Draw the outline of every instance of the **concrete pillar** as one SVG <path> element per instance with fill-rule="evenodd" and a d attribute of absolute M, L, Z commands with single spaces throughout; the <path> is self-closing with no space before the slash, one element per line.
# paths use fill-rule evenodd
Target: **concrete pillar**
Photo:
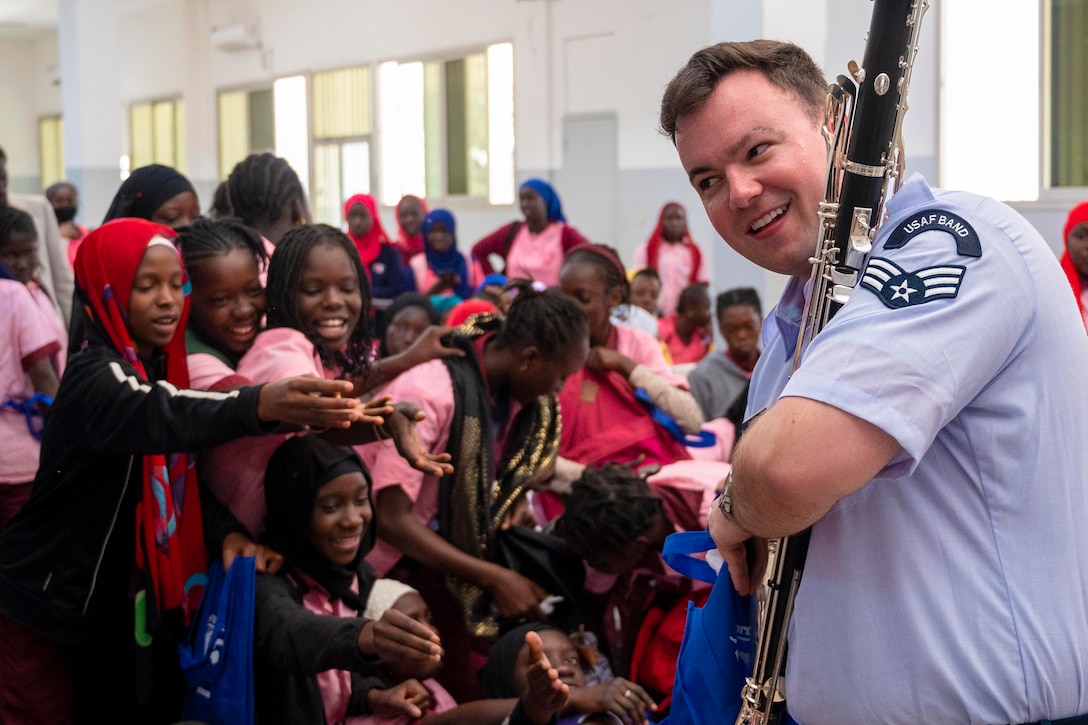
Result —
<path fill-rule="evenodd" d="M 214 191 L 218 185 L 217 96 L 212 82 L 211 57 L 212 51 L 210 33 L 210 0 L 182 0 L 184 20 L 184 45 L 186 52 L 182 92 L 185 104 L 187 163 L 187 176 L 196 188 L 202 209 L 206 211 L 210 207 Z"/>
<path fill-rule="evenodd" d="M 122 129 L 127 128 L 121 96 L 120 39 L 116 0 L 58 0 L 58 33 L 61 71 L 66 174 L 68 179 L 81 190 L 81 217 L 90 227 L 99 225 L 120 183 L 119 162 L 122 152 Z"/>

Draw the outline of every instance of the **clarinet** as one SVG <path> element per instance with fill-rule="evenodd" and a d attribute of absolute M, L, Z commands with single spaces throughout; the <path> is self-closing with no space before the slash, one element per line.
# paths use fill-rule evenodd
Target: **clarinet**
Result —
<path fill-rule="evenodd" d="M 862 66 L 849 62 L 849 77 L 841 75 L 829 86 L 823 129 L 829 147 L 825 199 L 820 204 L 821 229 L 812 261 L 813 270 L 793 365 L 795 371 L 807 346 L 848 299 L 863 273 L 878 228 L 883 220 L 885 206 L 903 174 L 902 129 L 911 70 L 917 50 L 921 22 L 929 0 L 875 0 Z M 770 558 L 769 575 L 759 589 L 759 628 L 752 676 L 746 679 L 737 725 L 773 725 L 782 721 L 786 708 L 785 664 L 788 654 L 787 633 L 808 549 L 810 530 L 768 542 Z"/>

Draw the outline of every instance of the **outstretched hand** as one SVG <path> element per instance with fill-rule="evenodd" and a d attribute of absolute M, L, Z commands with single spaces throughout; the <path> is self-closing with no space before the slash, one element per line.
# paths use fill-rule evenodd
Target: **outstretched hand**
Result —
<path fill-rule="evenodd" d="M 406 716 L 411 719 L 417 719 L 423 716 L 432 706 L 431 695 L 417 679 L 409 679 L 393 687 L 386 689 L 370 689 L 367 694 L 367 701 L 372 714 L 383 719 L 391 719 Z"/>
<path fill-rule="evenodd" d="M 657 705 L 646 691 L 639 685 L 623 678 L 616 678 L 596 685 L 572 689 L 570 700 L 572 708 L 578 712 L 587 714 L 609 712 L 615 715 L 623 722 L 644 725 L 649 722 L 645 712 L 657 710 Z"/>
<path fill-rule="evenodd" d="M 358 402 L 350 396 L 352 385 L 349 381 L 331 380 L 309 376 L 298 376 L 265 384 L 261 388 L 258 400 L 257 415 L 262 422 L 281 422 L 305 427 L 324 428 L 347 428 L 359 418 Z"/>
<path fill-rule="evenodd" d="M 446 326 L 431 326 L 426 329 L 404 353 L 411 360 L 411 366 L 419 365 L 434 359 L 450 357 L 463 357 L 466 353 L 459 348 L 446 346 L 442 340 L 453 328 Z"/>
<path fill-rule="evenodd" d="M 399 454 L 414 468 L 426 474 L 440 478 L 453 472 L 450 453 L 432 454 L 422 446 L 416 434 L 415 424 L 425 419 L 425 413 L 414 403 L 407 401 L 400 401 L 394 405 L 394 412 L 390 415 L 388 426 Z"/>
<path fill-rule="evenodd" d="M 541 638 L 537 632 L 527 632 L 524 640 L 529 648 L 529 668 L 527 674 L 528 689 L 521 697 L 522 713 L 533 723 L 543 725 L 549 722 L 554 714 L 559 712 L 566 706 L 570 696 L 570 687 L 560 680 L 558 672 L 551 664 L 544 652 Z"/>
<path fill-rule="evenodd" d="M 360 652 L 367 655 L 376 655 L 384 661 L 397 661 L 425 663 L 440 662 L 443 652 L 440 639 L 436 633 L 423 624 L 396 609 L 388 609 L 379 620 L 367 622 L 360 632 L 357 643 Z"/>

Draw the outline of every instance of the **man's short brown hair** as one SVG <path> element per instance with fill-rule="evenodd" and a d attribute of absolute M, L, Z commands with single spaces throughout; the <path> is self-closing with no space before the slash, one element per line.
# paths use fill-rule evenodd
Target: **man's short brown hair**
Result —
<path fill-rule="evenodd" d="M 743 42 L 725 42 L 703 48 L 696 52 L 669 83 L 662 98 L 660 117 L 660 131 L 675 143 L 677 121 L 684 116 L 698 110 L 706 103 L 722 78 L 735 71 L 744 70 L 755 70 L 763 73 L 770 82 L 793 95 L 812 110 L 814 117 L 822 117 L 827 91 L 827 83 L 821 70 L 806 51 L 791 43 L 762 39 Z"/>

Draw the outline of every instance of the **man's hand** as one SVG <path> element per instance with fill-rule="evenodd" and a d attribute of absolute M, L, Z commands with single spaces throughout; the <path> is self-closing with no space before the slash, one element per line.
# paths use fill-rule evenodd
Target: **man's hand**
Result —
<path fill-rule="evenodd" d="M 440 478 L 453 472 L 450 453 L 432 454 L 421 445 L 415 431 L 415 424 L 425 419 L 425 413 L 414 403 L 407 401 L 401 401 L 395 404 L 393 412 L 390 416 L 388 427 L 399 454 L 414 468 L 426 474 Z"/>
<path fill-rule="evenodd" d="M 767 560 L 767 543 L 765 539 L 754 539 L 756 547 L 755 561 L 749 562 L 747 542 L 753 536 L 723 515 L 716 502 L 711 507 L 708 519 L 708 529 L 720 553 L 728 566 L 731 579 L 736 590 L 742 596 L 754 593 L 763 575 Z"/>
<path fill-rule="evenodd" d="M 238 532 L 233 532 L 225 536 L 222 547 L 222 563 L 225 571 L 229 569 L 235 558 L 252 556 L 256 558 L 256 572 L 274 574 L 279 571 L 285 561 L 283 555 L 270 548 L 254 542 L 247 536 Z"/>
<path fill-rule="evenodd" d="M 443 653 L 439 637 L 428 627 L 395 609 L 389 609 L 382 616 L 380 620 L 367 622 L 360 632 L 357 643 L 360 652 L 367 655 L 376 655 L 384 661 L 400 661 L 425 663 L 440 661 Z"/>
<path fill-rule="evenodd" d="M 411 719 L 417 719 L 423 716 L 432 706 L 430 694 L 417 679 L 409 679 L 389 689 L 370 689 L 367 694 L 367 702 L 371 713 L 378 717 L 391 719 L 406 716 Z"/>
<path fill-rule="evenodd" d="M 263 422 L 281 422 L 305 427 L 324 428 L 348 428 L 359 416 L 357 401 L 349 395 L 353 386 L 349 381 L 331 380 L 309 376 L 298 376 L 262 385 L 258 399 L 257 416 Z"/>

